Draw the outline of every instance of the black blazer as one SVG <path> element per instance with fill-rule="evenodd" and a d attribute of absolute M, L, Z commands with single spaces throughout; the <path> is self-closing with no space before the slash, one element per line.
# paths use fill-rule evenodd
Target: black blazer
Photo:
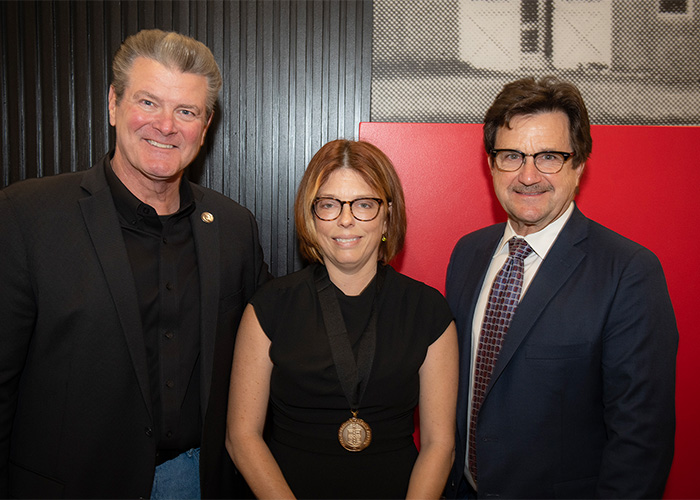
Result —
<path fill-rule="evenodd" d="M 678 332 L 662 268 L 657 258 L 649 250 L 589 220 L 576 208 L 538 270 L 512 320 L 483 402 L 477 425 L 477 463 L 479 474 L 479 497 L 496 496 L 507 498 L 661 498 L 673 457 L 675 423 L 674 396 Z M 460 341 L 460 383 L 457 418 L 456 459 L 445 494 L 454 498 L 464 477 L 469 379 L 471 368 L 471 337 L 473 313 L 488 265 L 505 229 L 502 223 L 464 236 L 455 247 L 447 272 L 446 295 L 456 318 Z"/>
<path fill-rule="evenodd" d="M 90 497 L 149 498 L 153 478 L 156 447 L 145 349 L 135 286 L 116 211 L 103 171 L 109 154 L 89 170 L 20 182 L 0 191 L 0 433 L 0 495 L 33 498 Z M 224 447 L 228 389 L 235 334 L 244 307 L 256 288 L 269 279 L 253 215 L 235 202 L 211 190 L 192 184 L 196 205 L 191 221 L 196 245 L 201 287 L 201 401 L 203 428 L 200 460 L 202 496 L 207 497 L 235 497 L 238 477 Z M 204 222 L 202 212 L 213 214 L 213 222 Z"/>

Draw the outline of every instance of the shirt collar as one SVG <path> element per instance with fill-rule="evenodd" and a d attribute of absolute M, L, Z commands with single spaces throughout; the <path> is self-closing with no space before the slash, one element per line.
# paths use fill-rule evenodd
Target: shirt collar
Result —
<path fill-rule="evenodd" d="M 105 164 L 105 174 L 118 213 L 129 223 L 134 224 L 146 217 L 158 218 L 156 210 L 149 205 L 143 202 L 131 193 L 114 172 L 109 161 Z M 183 178 L 180 183 L 179 189 L 180 199 L 180 207 L 177 213 L 170 215 L 177 218 L 189 215 L 194 209 L 194 197 L 192 189 L 189 183 Z"/>
<path fill-rule="evenodd" d="M 544 259 L 546 255 L 553 245 L 559 234 L 570 218 L 576 203 L 572 201 L 567 209 L 561 216 L 541 230 L 530 234 L 524 237 L 517 235 L 512 226 L 510 220 L 507 222 L 503 236 L 494 255 L 507 254 L 509 250 L 507 243 L 513 237 L 524 238 L 532 248 L 534 253 L 541 259 Z"/>

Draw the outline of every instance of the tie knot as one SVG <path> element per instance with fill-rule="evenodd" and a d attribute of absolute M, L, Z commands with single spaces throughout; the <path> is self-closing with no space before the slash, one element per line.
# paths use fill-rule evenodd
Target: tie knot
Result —
<path fill-rule="evenodd" d="M 513 237 L 513 238 L 509 240 L 509 252 L 510 256 L 521 259 L 525 259 L 533 250 L 529 245 L 525 239 Z"/>

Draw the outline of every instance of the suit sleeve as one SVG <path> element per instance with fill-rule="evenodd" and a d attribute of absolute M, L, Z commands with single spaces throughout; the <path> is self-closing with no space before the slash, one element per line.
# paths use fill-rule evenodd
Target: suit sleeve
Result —
<path fill-rule="evenodd" d="M 258 225 L 252 213 L 248 213 L 248 217 L 250 222 L 250 233 L 252 237 L 250 248 L 254 249 L 252 262 L 253 268 L 248 274 L 246 281 L 250 285 L 246 294 L 246 303 L 251 299 L 256 290 L 273 278 L 267 266 L 260 241 L 260 234 L 258 230 Z"/>
<path fill-rule="evenodd" d="M 9 493 L 8 476 L 11 432 L 16 409 L 19 383 L 31 338 L 36 316 L 36 308 L 24 238 L 17 216 L 6 193 L 0 190 L 0 365 L 0 498 L 7 498 Z"/>
<path fill-rule="evenodd" d="M 253 238 L 252 246 L 254 249 L 254 287 L 247 299 L 248 301 L 252 297 L 252 293 L 269 280 L 273 278 L 264 259 L 263 251 L 260 243 L 259 234 L 257 223 L 253 215 L 250 213 L 250 217 L 252 228 L 251 230 Z"/>
<path fill-rule="evenodd" d="M 603 454 L 597 494 L 601 498 L 662 498 L 674 451 L 675 417 L 675 371 L 678 336 L 676 322 L 662 269 L 658 260 L 649 250 L 641 249 L 632 257 L 622 273 L 603 334 L 602 370 L 604 415 L 608 438 Z"/>

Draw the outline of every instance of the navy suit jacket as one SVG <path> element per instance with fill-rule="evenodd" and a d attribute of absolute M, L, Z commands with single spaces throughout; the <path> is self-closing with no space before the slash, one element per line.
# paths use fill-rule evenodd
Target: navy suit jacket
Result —
<path fill-rule="evenodd" d="M 673 457 L 675 425 L 675 365 L 678 337 L 676 323 L 661 265 L 652 252 L 590 220 L 576 208 L 547 255 L 513 316 L 478 417 L 476 443 L 478 478 L 478 497 L 536 498 L 661 498 Z M 453 499 L 463 485 L 467 432 L 472 322 L 476 302 L 495 248 L 505 231 L 502 223 L 465 235 L 456 245 L 447 271 L 446 296 L 455 316 L 460 340 L 460 369 L 455 462 L 445 493 Z"/>
<path fill-rule="evenodd" d="M 89 170 L 20 182 L 0 191 L 0 446 L 0 497 L 35 498 L 149 498 L 153 479 L 156 448 L 146 353 L 135 285 L 116 209 L 103 170 L 110 156 L 106 156 Z M 246 303 L 258 286 L 269 279 L 253 215 L 235 202 L 211 190 L 192 184 L 196 207 L 191 220 L 200 277 L 200 342 L 202 434 L 200 464 L 203 497 L 236 497 L 236 472 L 224 447 L 228 391 L 235 334 Z M 213 215 L 213 221 L 205 222 L 201 215 L 206 211 Z"/>

